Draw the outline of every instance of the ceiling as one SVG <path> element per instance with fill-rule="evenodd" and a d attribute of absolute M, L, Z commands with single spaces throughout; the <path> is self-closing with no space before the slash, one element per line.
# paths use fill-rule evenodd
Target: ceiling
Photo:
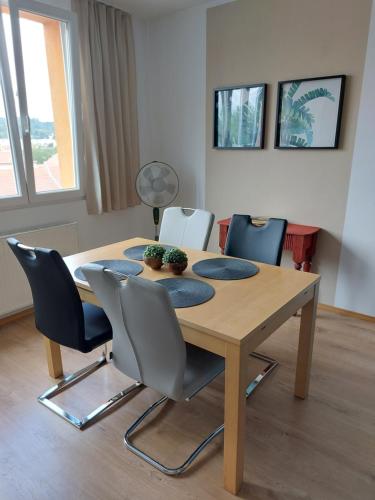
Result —
<path fill-rule="evenodd" d="M 175 11 L 185 9 L 194 6 L 207 3 L 207 0 L 104 0 L 108 3 L 110 3 L 119 7 L 134 15 L 145 18 L 148 18 L 165 15 Z"/>

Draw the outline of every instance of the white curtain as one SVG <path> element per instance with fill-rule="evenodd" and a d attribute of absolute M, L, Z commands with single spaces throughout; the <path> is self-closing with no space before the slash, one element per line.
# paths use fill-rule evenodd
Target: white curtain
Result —
<path fill-rule="evenodd" d="M 135 54 L 131 16 L 123 11 L 93 0 L 73 0 L 74 9 L 77 13 L 80 45 L 80 57 L 84 147 L 86 170 L 86 196 L 88 212 L 94 214 L 120 210 L 140 203 L 135 190 L 135 180 L 139 165 L 139 152 Z"/>

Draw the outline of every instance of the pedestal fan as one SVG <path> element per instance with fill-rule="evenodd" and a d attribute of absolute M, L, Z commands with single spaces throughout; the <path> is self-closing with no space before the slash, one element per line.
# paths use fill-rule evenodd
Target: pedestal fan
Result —
<path fill-rule="evenodd" d="M 160 219 L 160 208 L 165 207 L 174 201 L 179 191 L 179 182 L 178 177 L 174 169 L 170 165 L 158 161 L 154 161 L 143 166 L 139 171 L 136 180 L 136 190 L 141 200 L 144 204 L 153 208 L 153 217 L 155 228 L 155 240 L 158 241 L 158 227 Z"/>

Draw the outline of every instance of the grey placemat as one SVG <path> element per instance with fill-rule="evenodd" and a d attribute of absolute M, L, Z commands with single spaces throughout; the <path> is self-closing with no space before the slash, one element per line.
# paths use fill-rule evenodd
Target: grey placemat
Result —
<path fill-rule="evenodd" d="M 192 269 L 197 275 L 213 279 L 222 280 L 233 280 L 244 279 L 253 276 L 258 273 L 259 269 L 257 266 L 245 260 L 240 259 L 218 258 L 213 258 L 200 261 L 196 263 L 192 266 Z"/>
<path fill-rule="evenodd" d="M 143 266 L 141 264 L 137 263 L 130 262 L 126 260 L 100 260 L 91 263 L 93 263 L 101 265 L 113 271 L 126 275 L 136 275 L 140 274 L 143 270 Z M 83 281 L 87 281 L 82 271 L 81 267 L 78 267 L 74 272 L 75 277 Z"/>
<path fill-rule="evenodd" d="M 136 260 L 143 261 L 143 256 L 144 252 L 148 245 L 140 245 L 128 248 L 123 252 L 125 256 L 132 260 Z M 166 250 L 169 249 L 174 248 L 173 246 L 161 244 Z M 160 244 L 157 242 L 155 242 L 155 244 Z"/>
<path fill-rule="evenodd" d="M 191 278 L 165 278 L 157 281 L 167 288 L 174 308 L 183 308 L 195 306 L 206 302 L 212 298 L 215 294 L 214 288 L 209 284 L 200 280 Z"/>

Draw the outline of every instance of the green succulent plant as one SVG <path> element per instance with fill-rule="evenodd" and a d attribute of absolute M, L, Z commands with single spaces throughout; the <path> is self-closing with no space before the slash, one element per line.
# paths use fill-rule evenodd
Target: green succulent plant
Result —
<path fill-rule="evenodd" d="M 147 246 L 143 254 L 144 258 L 151 258 L 162 259 L 166 251 L 164 247 L 160 245 L 156 244 L 152 244 Z"/>
<path fill-rule="evenodd" d="M 173 248 L 171 249 L 166 251 L 163 257 L 163 262 L 164 264 L 175 263 L 183 263 L 187 261 L 188 259 L 187 254 L 181 250 L 177 248 Z"/>

